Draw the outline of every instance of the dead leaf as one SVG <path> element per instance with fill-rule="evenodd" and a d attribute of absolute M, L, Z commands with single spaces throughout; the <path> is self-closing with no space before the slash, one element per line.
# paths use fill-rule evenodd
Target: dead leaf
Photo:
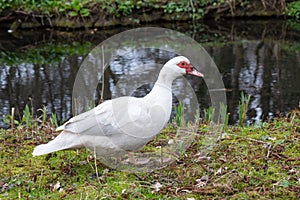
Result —
<path fill-rule="evenodd" d="M 60 188 L 60 182 L 59 181 L 53 186 L 52 190 L 53 192 L 59 190 Z"/>
<path fill-rule="evenodd" d="M 208 180 L 208 176 L 204 176 L 199 179 L 194 180 L 198 183 L 195 185 L 197 188 L 201 188 L 207 185 Z"/>
<path fill-rule="evenodd" d="M 222 174 L 222 168 L 220 167 L 215 173 L 215 175 L 219 175 Z"/>
<path fill-rule="evenodd" d="M 127 189 L 122 189 L 121 194 L 125 194 L 126 190 Z"/>
<path fill-rule="evenodd" d="M 158 192 L 162 186 L 161 183 L 157 182 L 156 183 L 152 185 L 152 188 L 155 190 L 152 192 Z"/>

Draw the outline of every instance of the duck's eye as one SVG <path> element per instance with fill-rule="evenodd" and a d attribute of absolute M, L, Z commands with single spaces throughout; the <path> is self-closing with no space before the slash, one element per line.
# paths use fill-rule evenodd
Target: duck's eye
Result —
<path fill-rule="evenodd" d="M 189 64 L 186 62 L 182 61 L 178 63 L 177 66 L 182 67 L 180 68 L 185 68 L 189 67 Z"/>

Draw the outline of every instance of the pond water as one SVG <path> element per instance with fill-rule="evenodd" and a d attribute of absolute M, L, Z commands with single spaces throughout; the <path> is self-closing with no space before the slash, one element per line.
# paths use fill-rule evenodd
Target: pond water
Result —
<path fill-rule="evenodd" d="M 237 110 L 241 92 L 251 96 L 247 118 L 248 123 L 262 121 L 283 114 L 299 107 L 300 97 L 300 24 L 288 21 L 243 21 L 222 21 L 218 22 L 206 21 L 197 24 L 187 23 L 161 24 L 151 24 L 147 26 L 165 27 L 184 33 L 200 43 L 211 56 L 221 72 L 226 90 L 227 102 L 230 123 L 234 124 L 238 119 Z M 4 116 L 10 114 L 12 106 L 16 108 L 16 117 L 20 118 L 27 103 L 35 114 L 39 114 L 38 109 L 46 106 L 48 114 L 55 113 L 59 120 L 65 121 L 72 116 L 72 93 L 74 81 L 80 64 L 92 48 L 111 36 L 134 27 L 125 27 L 106 30 L 74 30 L 70 31 L 60 30 L 21 30 L 9 35 L 6 30 L 0 30 L 0 123 L 0 127 L 8 127 L 3 121 Z M 118 96 L 131 94 L 135 96 L 143 96 L 151 90 L 152 83 L 147 84 L 134 91 L 126 91 L 126 84 L 116 93 L 116 83 L 125 75 L 134 75 L 141 63 L 157 63 L 162 64 L 176 55 L 172 52 L 156 49 L 132 49 L 128 47 L 130 53 L 122 56 L 117 56 L 111 59 L 103 81 L 99 79 L 99 86 L 95 100 L 101 96 L 102 83 L 104 83 L 103 99 L 109 99 Z M 201 109 L 206 108 L 211 104 L 210 97 L 205 81 L 194 77 L 187 77 L 188 82 L 192 85 Z M 181 80 L 175 82 L 174 87 L 178 89 L 186 87 Z M 151 66 L 145 73 L 152 71 Z M 115 49 L 117 55 L 120 49 Z M 174 103 L 178 102 L 175 97 Z M 156 68 L 153 73 L 157 73 Z"/>

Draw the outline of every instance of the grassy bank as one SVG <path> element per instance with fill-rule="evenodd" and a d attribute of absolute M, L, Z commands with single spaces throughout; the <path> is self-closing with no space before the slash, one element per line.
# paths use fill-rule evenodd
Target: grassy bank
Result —
<path fill-rule="evenodd" d="M 283 0 L 270 3 L 269 1 L 261 0 L 246 1 L 242 0 L 227 1 L 221 0 L 205 0 L 193 1 L 179 0 L 175 1 L 153 0 L 148 1 L 134 0 L 107 0 L 86 0 L 82 1 L 78 0 L 71 0 L 67 1 L 57 0 L 49 0 L 45 1 L 39 0 L 5 0 L 0 3 L 0 22 L 8 24 L 13 32 L 18 27 L 26 28 L 39 27 L 67 27 L 71 28 L 92 27 L 100 27 L 135 24 L 162 20 L 169 21 L 179 21 L 192 20 L 194 21 L 205 18 L 213 18 L 217 19 L 222 18 L 247 17 L 245 18 L 266 17 L 282 17 L 287 16 L 299 19 L 300 13 L 299 9 L 300 3 L 297 1 L 289 1 Z"/>
<path fill-rule="evenodd" d="M 39 123 L 31 123 L 30 127 L 24 118 L 24 124 L 7 130 L 0 129 L 0 155 L 1 159 L 0 178 L 0 199 L 118 199 L 185 199 L 189 198 L 200 199 L 282 199 L 298 199 L 300 192 L 300 111 L 295 111 L 284 117 L 275 119 L 271 122 L 265 122 L 260 125 L 242 126 L 227 126 L 222 137 L 212 151 L 205 157 L 199 156 L 198 151 L 203 141 L 203 135 L 208 131 L 206 123 L 202 122 L 199 126 L 196 138 L 185 154 L 176 162 L 160 170 L 149 173 L 140 173 L 136 175 L 109 169 L 94 159 L 93 154 L 85 149 L 63 151 L 39 157 L 32 157 L 31 153 L 35 145 L 47 142 L 55 136 L 54 129 L 55 123 L 53 117 L 48 120 L 41 117 Z M 167 135 L 175 131 L 173 126 L 168 126 L 154 142 L 150 143 L 150 147 L 160 144 L 160 140 L 165 140 Z"/>

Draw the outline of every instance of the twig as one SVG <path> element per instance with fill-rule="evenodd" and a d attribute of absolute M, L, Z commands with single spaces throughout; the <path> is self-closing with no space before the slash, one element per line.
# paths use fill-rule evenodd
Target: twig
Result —
<path fill-rule="evenodd" d="M 144 182 L 145 179 L 139 176 L 138 174 L 134 173 L 133 174 L 140 182 Z"/>
<path fill-rule="evenodd" d="M 236 169 L 234 169 L 224 174 L 217 178 L 213 181 L 213 184 L 217 182 L 221 179 L 226 176 L 231 175 L 235 173 L 236 173 Z"/>
<path fill-rule="evenodd" d="M 287 161 L 300 161 L 300 157 L 296 158 L 287 158 Z"/>
<path fill-rule="evenodd" d="M 269 158 L 271 151 L 272 145 L 269 145 L 266 157 Z"/>
<path fill-rule="evenodd" d="M 279 159 L 283 158 L 278 154 L 276 153 L 272 153 L 272 155 L 273 155 Z"/>
<path fill-rule="evenodd" d="M 202 168 L 207 172 L 209 172 L 209 169 L 200 163 L 199 164 L 201 168 Z"/>
<path fill-rule="evenodd" d="M 0 17 L 0 22 L 5 21 L 11 20 L 16 18 L 13 16 L 12 17 L 13 12 L 11 12 L 7 15 L 2 17 Z"/>
<path fill-rule="evenodd" d="M 195 8 L 193 2 L 193 0 L 190 0 L 190 4 L 192 9 L 193 14 L 192 18 L 193 16 L 193 22 L 195 18 Z"/>
<path fill-rule="evenodd" d="M 12 115 L 11 122 L 11 128 L 14 132 L 14 117 L 15 109 L 13 106 L 11 109 L 11 117 Z"/>
<path fill-rule="evenodd" d="M 104 78 L 105 74 L 105 62 L 104 58 L 105 60 L 104 51 L 103 45 L 101 46 L 102 54 L 102 83 L 101 92 L 101 96 L 99 102 L 99 104 L 103 102 L 104 101 L 103 96 L 104 96 L 104 92 L 105 76 Z"/>
<path fill-rule="evenodd" d="M 96 149 L 94 146 L 94 162 L 96 174 L 99 185 L 101 185 L 101 182 L 99 176 L 97 164 L 96 159 Z"/>
<path fill-rule="evenodd" d="M 266 9 L 266 4 L 265 0 L 261 0 L 261 2 L 264 8 L 265 11 Z"/>
<path fill-rule="evenodd" d="M 31 15 L 33 13 L 31 12 L 26 12 L 21 10 L 17 10 L 16 12 L 15 10 L 15 13 L 20 14 L 27 15 Z"/>
<path fill-rule="evenodd" d="M 44 169 L 41 170 L 41 175 L 40 179 L 39 188 L 41 188 L 42 180 L 43 177 L 43 173 Z"/>
<path fill-rule="evenodd" d="M 262 144 L 266 144 L 269 145 L 270 143 L 269 142 L 265 142 L 261 140 L 257 140 L 252 138 L 249 138 L 241 136 L 234 134 L 230 134 L 230 133 L 227 135 L 232 136 L 233 136 L 247 140 L 248 140 Z"/>

